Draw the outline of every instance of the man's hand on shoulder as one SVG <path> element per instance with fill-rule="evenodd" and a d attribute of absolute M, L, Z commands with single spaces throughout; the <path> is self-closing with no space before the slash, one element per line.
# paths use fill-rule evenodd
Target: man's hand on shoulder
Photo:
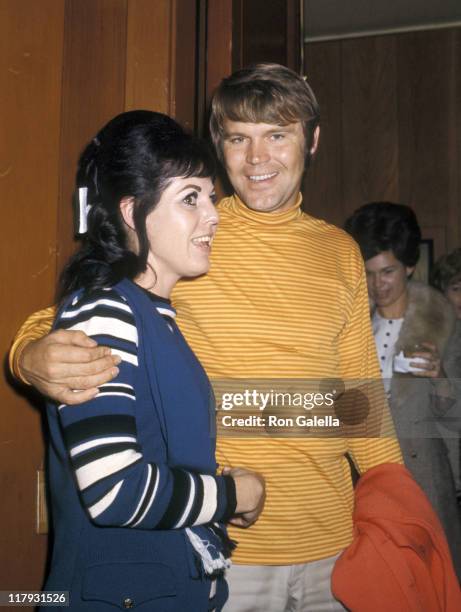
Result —
<path fill-rule="evenodd" d="M 100 346 L 82 331 L 71 331 L 57 330 L 40 339 L 32 341 L 25 346 L 20 357 L 19 366 L 22 378 L 43 394 L 61 403 L 72 404 L 79 404 L 91 399 L 98 393 L 98 387 L 114 378 L 118 373 L 117 365 L 120 361 L 120 357 L 111 354 L 110 348 Z"/>

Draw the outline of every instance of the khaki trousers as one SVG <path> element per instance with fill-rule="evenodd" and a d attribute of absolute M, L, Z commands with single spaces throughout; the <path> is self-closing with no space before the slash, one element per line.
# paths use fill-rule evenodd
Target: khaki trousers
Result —
<path fill-rule="evenodd" d="M 330 582 L 332 569 L 339 554 L 328 558 L 303 564 L 276 566 L 233 565 L 226 573 L 226 579 L 229 585 L 229 599 L 224 607 L 223 612 L 344 612 L 345 608 L 334 598 L 331 592 Z"/>

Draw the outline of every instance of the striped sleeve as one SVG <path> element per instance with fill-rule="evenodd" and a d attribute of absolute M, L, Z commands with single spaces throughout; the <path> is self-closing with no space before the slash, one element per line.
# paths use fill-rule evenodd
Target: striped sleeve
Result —
<path fill-rule="evenodd" d="M 109 383 L 102 385 L 97 396 L 91 400 L 76 406 L 60 405 L 58 409 L 64 440 L 82 500 L 92 521 L 101 526 L 113 526 L 152 529 L 174 529 L 228 519 L 235 511 L 235 487 L 233 478 L 196 473 L 180 468 L 170 468 L 165 464 L 150 463 L 144 459 L 143 452 L 137 438 L 135 376 L 138 365 L 138 335 L 133 314 L 126 300 L 112 288 L 95 292 L 71 303 L 60 315 L 57 328 L 71 330 L 81 330 L 101 344 L 109 347 L 121 357 L 118 376 Z"/>
<path fill-rule="evenodd" d="M 357 437 L 348 439 L 348 448 L 356 466 L 361 474 L 373 467 L 382 463 L 403 463 L 400 449 L 382 382 L 371 325 L 366 279 L 363 265 L 363 261 L 355 243 L 351 253 L 350 270 L 356 281 L 354 289 L 351 293 L 350 303 L 345 305 L 348 316 L 348 321 L 341 333 L 338 344 L 342 379 L 354 381 L 365 396 L 368 406 L 366 433 L 365 437 Z"/>
<path fill-rule="evenodd" d="M 9 352 L 9 365 L 10 371 L 14 377 L 28 385 L 30 384 L 23 376 L 21 372 L 19 363 L 23 350 L 30 342 L 41 338 L 50 332 L 56 313 L 56 309 L 54 306 L 34 313 L 28 317 L 17 332 Z"/>

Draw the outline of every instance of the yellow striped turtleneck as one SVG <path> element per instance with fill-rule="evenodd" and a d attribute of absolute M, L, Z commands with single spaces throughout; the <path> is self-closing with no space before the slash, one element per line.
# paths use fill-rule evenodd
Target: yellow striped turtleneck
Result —
<path fill-rule="evenodd" d="M 368 301 L 362 258 L 354 242 L 342 230 L 301 212 L 301 195 L 292 209 L 279 213 L 263 213 L 250 210 L 234 195 L 219 202 L 220 224 L 213 245 L 211 270 L 206 276 L 178 283 L 173 294 L 180 327 L 211 378 L 381 379 L 370 324 Z M 267 494 L 265 510 L 256 524 L 246 530 L 231 528 L 231 537 L 240 542 L 233 556 L 235 562 L 251 564 L 294 564 L 331 556 L 351 542 L 353 495 L 349 467 L 343 454 L 349 450 L 361 472 L 381 462 L 401 462 L 400 448 L 394 437 L 372 438 L 246 438 L 221 436 L 217 442 L 217 459 L 222 466 L 248 466 L 266 477 Z"/>

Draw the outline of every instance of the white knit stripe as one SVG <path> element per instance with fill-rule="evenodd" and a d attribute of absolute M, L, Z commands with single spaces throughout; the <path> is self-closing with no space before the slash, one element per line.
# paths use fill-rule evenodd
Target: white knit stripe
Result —
<path fill-rule="evenodd" d="M 91 303 L 85 304 L 76 310 L 68 311 L 62 313 L 61 318 L 63 320 L 69 320 L 77 316 L 82 313 L 93 309 L 101 305 L 108 306 L 128 313 L 132 312 L 128 305 L 117 301 L 104 298 L 106 299 L 99 299 Z"/>
<path fill-rule="evenodd" d="M 160 315 L 166 315 L 172 318 L 174 318 L 176 317 L 176 313 L 172 310 L 167 308 L 161 307 L 157 305 L 156 308 L 156 309 Z"/>
<path fill-rule="evenodd" d="M 121 320 L 115 317 L 104 317 L 95 315 L 86 320 L 76 323 L 68 328 L 70 330 L 79 330 L 84 331 L 88 336 L 101 335 L 106 335 L 115 336 L 119 339 L 125 340 L 134 344 L 137 346 L 138 339 L 137 330 L 135 325 Z"/>
<path fill-rule="evenodd" d="M 145 485 L 141 496 L 137 506 L 133 513 L 126 523 L 121 526 L 127 526 L 134 518 L 137 514 L 140 508 L 143 503 L 149 486 L 152 478 L 152 468 L 151 464 L 147 464 L 147 476 Z"/>
<path fill-rule="evenodd" d="M 195 499 L 195 483 L 194 479 L 190 473 L 188 473 L 189 483 L 190 481 L 190 487 L 189 498 L 185 509 L 183 514 L 176 524 L 173 528 L 178 528 L 182 527 L 188 517 L 194 501 Z"/>
<path fill-rule="evenodd" d="M 194 524 L 195 525 L 204 524 L 211 521 L 216 511 L 217 505 L 217 484 L 214 478 L 208 475 L 199 475 L 203 482 L 204 494 L 202 508 L 198 517 Z"/>
<path fill-rule="evenodd" d="M 209 597 L 209 599 L 211 599 L 216 595 L 217 589 L 217 580 L 215 577 L 211 582 L 210 592 Z M 212 612 L 214 612 L 213 610 Z"/>
<path fill-rule="evenodd" d="M 135 366 L 138 366 L 138 360 L 137 356 L 119 349 L 111 348 L 111 354 L 114 355 L 119 355 L 123 361 L 130 363 Z"/>
<path fill-rule="evenodd" d="M 152 494 L 148 504 L 144 512 L 137 522 L 133 524 L 133 528 L 140 524 L 147 514 L 150 509 L 155 498 L 159 487 L 160 477 L 160 471 L 161 470 L 157 469 L 156 474 L 156 480 Z"/>
<path fill-rule="evenodd" d="M 104 389 L 100 389 L 99 393 L 93 398 L 94 400 L 99 399 L 103 399 L 109 397 L 116 396 L 125 397 L 133 401 L 136 401 L 136 398 L 131 394 L 121 392 L 117 392 L 105 391 Z M 62 410 L 63 408 L 68 406 L 68 404 L 62 404 L 58 406 L 58 410 Z M 138 364 L 137 360 L 131 359 L 130 362 L 137 366 Z M 125 361 L 129 361 L 128 357 Z M 130 354 L 125 353 L 126 356 Z M 130 356 L 133 357 L 135 356 Z"/>
<path fill-rule="evenodd" d="M 95 398 L 103 398 L 119 396 L 120 397 L 125 397 L 133 401 L 136 401 L 136 398 L 131 394 L 120 392 L 113 392 L 104 390 L 100 390 L 98 394 Z"/>
<path fill-rule="evenodd" d="M 91 518 L 95 518 L 103 512 L 112 504 L 116 497 L 124 481 L 120 480 L 102 499 L 92 506 L 88 508 Z"/>
<path fill-rule="evenodd" d="M 77 469 L 75 473 L 80 489 L 82 490 L 102 479 L 111 475 L 141 459 L 142 455 L 132 449 L 126 449 L 126 450 L 106 456 L 91 462 Z"/>
<path fill-rule="evenodd" d="M 109 382 L 108 383 L 104 383 L 100 388 L 101 389 L 105 389 L 108 387 L 121 387 L 129 389 L 134 391 L 134 387 L 131 385 L 126 383 L 118 382 L 113 383 Z"/>
<path fill-rule="evenodd" d="M 135 442 L 137 441 L 135 436 L 115 436 L 111 437 L 107 437 L 95 439 L 78 445 L 74 447 L 70 450 L 70 456 L 74 457 L 85 451 L 90 449 L 96 447 L 109 444 L 127 442 Z"/>

